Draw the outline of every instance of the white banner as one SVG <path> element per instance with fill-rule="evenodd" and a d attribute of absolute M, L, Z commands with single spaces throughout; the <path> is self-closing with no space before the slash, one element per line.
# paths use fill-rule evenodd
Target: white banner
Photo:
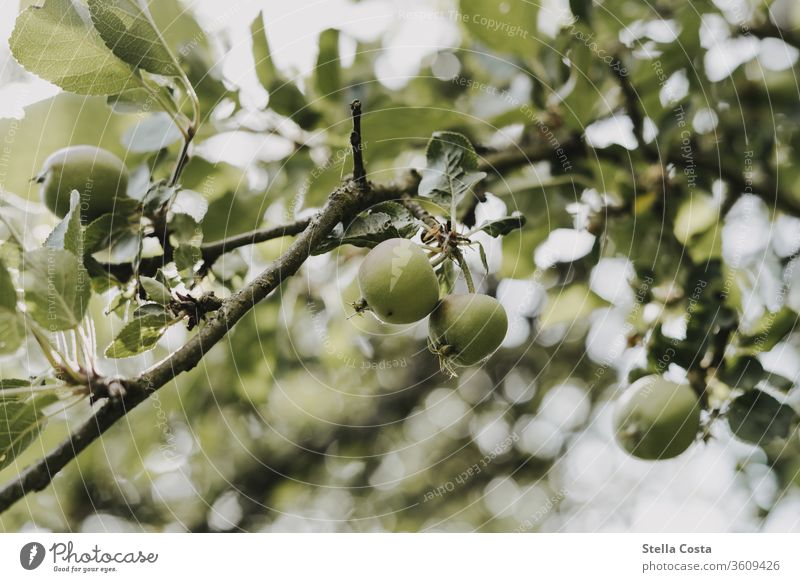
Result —
<path fill-rule="evenodd" d="M 195 575 L 200 580 L 226 579 L 232 582 L 256 577 L 265 580 L 394 581 L 400 582 L 438 580 L 476 581 L 509 580 L 641 580 L 800 581 L 799 535 L 766 534 L 648 535 L 636 534 L 161 534 L 27 534 L 0 535 L 0 579 L 4 581 L 101 579 L 118 581 L 167 580 L 166 576 Z"/>

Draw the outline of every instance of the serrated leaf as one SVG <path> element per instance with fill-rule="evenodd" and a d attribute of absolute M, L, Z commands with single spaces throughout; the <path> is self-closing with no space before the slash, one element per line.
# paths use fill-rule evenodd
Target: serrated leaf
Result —
<path fill-rule="evenodd" d="M 386 240 L 394 238 L 410 238 L 417 232 L 419 225 L 416 218 L 403 206 L 394 202 L 385 202 L 376 205 L 358 215 L 344 228 L 340 234 L 332 234 L 315 249 L 314 254 L 323 254 L 341 245 L 348 244 L 359 247 L 371 248 Z"/>
<path fill-rule="evenodd" d="M 126 130 L 122 138 L 122 144 L 132 153 L 150 153 L 160 151 L 181 139 L 182 135 L 179 129 L 166 112 L 157 112 L 146 117 Z"/>
<path fill-rule="evenodd" d="M 341 65 L 339 55 L 339 31 L 335 29 L 327 29 L 320 34 L 319 43 L 319 52 L 316 67 L 314 72 L 315 76 L 317 92 L 324 98 L 331 99 L 336 99 L 339 95 L 339 91 L 341 88 Z"/>
<path fill-rule="evenodd" d="M 124 62 L 152 73 L 170 76 L 179 76 L 181 73 L 153 22 L 144 0 L 86 0 L 95 27 L 107 47 Z"/>
<path fill-rule="evenodd" d="M 77 257 L 69 251 L 58 249 L 42 248 L 27 252 L 23 256 L 23 263 L 21 273 L 22 287 L 28 311 L 35 321 L 48 331 L 59 331 L 75 328 L 83 318 L 91 297 L 91 285 L 88 273 Z"/>
<path fill-rule="evenodd" d="M 141 255 L 142 249 L 142 233 L 137 230 L 133 230 L 129 228 L 125 228 L 114 233 L 110 240 L 109 246 L 96 254 L 100 261 L 116 265 L 135 262 Z"/>
<path fill-rule="evenodd" d="M 797 415 L 791 407 L 782 403 L 767 393 L 759 390 L 751 390 L 736 398 L 731 404 L 727 413 L 727 420 L 733 434 L 740 439 L 755 444 L 765 444 L 776 439 L 788 437 L 799 420 Z"/>
<path fill-rule="evenodd" d="M 183 214 L 187 215 L 193 219 L 195 223 L 200 224 L 203 220 L 208 210 L 209 204 L 205 197 L 198 192 L 187 189 L 182 189 L 176 193 L 175 199 L 170 207 L 170 211 L 175 214 Z"/>
<path fill-rule="evenodd" d="M 420 196 L 432 199 L 446 208 L 453 209 L 469 194 L 474 186 L 487 175 L 483 172 L 477 171 L 478 165 L 477 155 L 472 145 L 465 136 L 454 132 L 435 132 L 428 144 L 426 153 L 427 165 L 423 170 L 418 192 Z"/>
<path fill-rule="evenodd" d="M 269 46 L 266 36 L 263 12 L 254 19 L 251 25 L 252 48 L 257 77 L 260 83 L 269 93 L 268 107 L 279 114 L 290 118 L 303 128 L 308 129 L 312 128 L 320 118 L 320 114 L 308 106 L 305 96 L 295 84 L 279 75 L 272 60 Z"/>
<path fill-rule="evenodd" d="M 84 231 L 84 249 L 86 254 L 91 254 L 99 251 L 108 248 L 111 243 L 115 230 L 115 226 L 119 228 L 128 225 L 122 222 L 112 214 L 105 214 L 96 219 L 89 224 Z"/>
<path fill-rule="evenodd" d="M 173 322 L 161 315 L 147 315 L 134 319 L 125 325 L 105 351 L 106 357 L 117 359 L 134 356 L 154 348 L 169 326 Z"/>
<path fill-rule="evenodd" d="M 195 267 L 202 258 L 202 252 L 198 246 L 190 244 L 181 244 L 174 252 L 173 257 L 178 271 L 187 275 L 193 273 Z"/>
<path fill-rule="evenodd" d="M 86 9 L 74 0 L 47 0 L 42 7 L 30 6 L 19 15 L 9 42 L 14 57 L 28 71 L 70 92 L 89 95 L 106 95 L 117 94 L 141 86 L 141 82 L 130 66 L 121 60 L 110 51 L 92 24 L 89 16 L 82 12 Z"/>
<path fill-rule="evenodd" d="M 119 287 L 121 285 L 118 279 L 109 272 L 106 267 L 100 264 L 97 260 L 90 256 L 84 256 L 84 263 L 91 280 L 92 289 L 96 294 L 101 294 L 113 288 Z"/>
<path fill-rule="evenodd" d="M 484 232 L 495 238 L 502 236 L 506 236 L 515 230 L 523 228 L 526 223 L 526 217 L 518 213 L 516 213 L 511 216 L 485 222 L 477 229 Z"/>
<path fill-rule="evenodd" d="M 144 290 L 148 299 L 165 306 L 171 302 L 172 298 L 169 288 L 155 279 L 143 276 L 140 279 L 140 283 Z"/>
<path fill-rule="evenodd" d="M 193 217 L 188 214 L 179 213 L 172 215 L 169 225 L 170 237 L 172 241 L 179 245 L 186 244 L 191 244 L 198 247 L 202 240 L 202 229 L 197 221 Z"/>
<path fill-rule="evenodd" d="M 43 408 L 57 401 L 57 397 L 51 394 L 41 394 L 25 398 L 0 396 L 0 470 L 9 465 L 29 446 L 33 443 L 40 433 L 46 421 L 46 417 L 42 413 Z"/>
<path fill-rule="evenodd" d="M 142 88 L 136 88 L 117 94 L 108 96 L 106 102 L 113 112 L 120 114 L 132 114 L 145 113 L 151 111 L 153 107 L 154 101 L 149 91 Z"/>
<path fill-rule="evenodd" d="M 70 209 L 64 217 L 54 229 L 45 241 L 45 246 L 55 249 L 63 249 L 72 253 L 77 257 L 82 257 L 84 253 L 84 243 L 83 230 L 80 217 L 80 194 L 74 189 L 70 195 Z"/>
<path fill-rule="evenodd" d="M 168 313 L 163 305 L 156 303 L 147 303 L 140 306 L 134 311 L 133 316 L 135 318 L 139 318 L 147 316 L 156 316 L 164 318 L 168 318 Z"/>

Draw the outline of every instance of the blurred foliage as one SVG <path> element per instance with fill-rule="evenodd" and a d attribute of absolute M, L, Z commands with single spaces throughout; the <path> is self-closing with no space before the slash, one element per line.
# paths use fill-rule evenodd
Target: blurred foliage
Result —
<path fill-rule="evenodd" d="M 392 205 L 361 216 L 281 288 L 246 316 L 193 370 L 164 387 L 70 464 L 45 492 L 30 495 L 0 517 L 0 529 L 103 530 L 421 531 L 438 530 L 525 531 L 664 529 L 767 530 L 800 494 L 797 379 L 800 375 L 797 264 L 800 242 L 798 171 L 797 15 L 788 1 L 724 11 L 721 2 L 568 2 L 576 17 L 531 2 L 459 1 L 447 11 L 405 12 L 390 25 L 396 29 L 436 16 L 457 41 L 425 56 L 416 75 L 401 84 L 378 81 L 379 60 L 392 51 L 391 36 L 367 43 L 331 27 L 320 34 L 318 64 L 306 78 L 275 66 L 261 14 L 252 19 L 253 71 L 268 98 L 256 105 L 217 66 L 234 39 L 207 35 L 177 0 L 150 2 L 153 18 L 198 97 L 202 123 L 180 185 L 191 194 L 176 223 L 176 272 L 159 272 L 143 288 L 151 306 L 131 323 L 120 290 L 91 272 L 96 291 L 110 289 L 88 306 L 100 349 L 122 357 L 154 345 L 152 352 L 98 362 L 105 374 L 132 375 L 183 345 L 190 331 L 165 324 L 159 289 L 193 284 L 199 243 L 308 216 L 351 171 L 349 101 L 362 101 L 364 152 L 370 179 L 383 184 L 425 164 L 426 144 L 436 131 L 428 166 L 448 167 L 436 148 L 444 135 L 465 141 L 469 163 L 457 168 L 469 191 L 486 174 L 475 198 L 423 173 L 423 189 L 437 204 L 465 206 L 486 253 L 465 252 L 480 290 L 497 296 L 509 313 L 510 329 L 503 348 L 484 365 L 448 379 L 426 349 L 424 326 L 394 327 L 351 314 L 359 293 L 355 277 L 364 249 L 388 233 L 404 235 L 405 210 Z M 97 144 L 119 155 L 132 172 L 130 194 L 145 206 L 171 198 L 176 190 L 146 188 L 168 178 L 183 141 L 159 108 L 143 109 L 140 93 L 126 92 L 114 99 L 65 93 L 26 107 L 24 120 L 0 120 L 5 149 L 2 160 L 3 216 L 31 243 L 41 244 L 58 222 L 37 205 L 39 187 L 29 182 L 50 152 L 69 144 Z M 703 433 L 688 454 L 656 465 L 627 458 L 613 443 L 608 411 L 628 382 L 649 372 L 689 379 L 704 400 Z M 285 237 L 223 255 L 199 287 L 225 297 L 263 269 L 291 243 Z M 45 431 L 9 465 L 0 458 L 0 482 L 7 482 L 63 439 L 91 410 L 85 400 L 53 416 Z M 35 377 L 47 364 L 32 339 L 17 350 L 12 329 L 0 365 L 3 379 Z M 125 222 L 108 250 L 108 262 L 129 262 L 143 252 L 136 228 Z M 178 99 L 174 120 L 192 117 L 187 91 L 160 79 L 157 90 Z M 22 261 L 3 225 L 2 264 L 14 270 Z M 652 521 L 697 508 L 707 521 Z M 177 74 L 157 51 L 145 71 Z M 39 403 L 26 402 L 24 414 L 37 416 Z M 354 58 L 345 60 L 340 48 L 356 45 Z M 664 510 L 649 507 L 657 496 Z"/>

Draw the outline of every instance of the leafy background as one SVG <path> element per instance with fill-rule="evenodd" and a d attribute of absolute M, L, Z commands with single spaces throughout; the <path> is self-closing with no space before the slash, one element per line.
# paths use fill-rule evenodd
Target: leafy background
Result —
<path fill-rule="evenodd" d="M 510 313 L 511 326 L 503 348 L 486 365 L 447 379 L 425 348 L 425 327 L 389 328 L 367 317 L 349 318 L 358 293 L 354 278 L 363 249 L 345 245 L 309 261 L 303 270 L 247 316 L 193 371 L 175 380 L 119 423 L 58 476 L 48 490 L 29 496 L 0 517 L 2 530 L 107 531 L 429 531 L 788 531 L 800 528 L 800 440 L 797 429 L 799 358 L 794 326 L 800 303 L 795 256 L 800 250 L 800 196 L 796 181 L 798 12 L 792 1 L 631 2 L 378 2 L 276 3 L 150 2 L 155 19 L 198 92 L 204 120 L 182 182 L 209 203 L 201 234 L 209 241 L 310 213 L 350 170 L 348 104 L 357 97 L 364 103 L 364 152 L 371 180 L 388 181 L 407 169 L 425 167 L 425 146 L 433 131 L 456 130 L 478 145 L 479 157 L 508 148 L 540 152 L 528 163 L 497 167 L 487 179 L 487 201 L 477 208 L 479 222 L 522 212 L 527 224 L 502 240 L 483 235 L 488 273 L 476 253 L 469 256 L 482 290 L 494 292 Z M 37 185 L 29 183 L 49 153 L 67 144 L 94 143 L 116 152 L 132 170 L 180 147 L 175 129 L 158 113 L 113 113 L 105 98 L 66 94 L 24 72 L 2 47 L 0 78 L 3 210 L 31 241 L 42 243 L 56 223 L 38 203 Z M 708 438 L 674 460 L 650 464 L 627 457 L 612 441 L 610 410 L 629 380 L 650 369 L 680 378 L 733 321 L 724 362 L 708 383 L 724 419 L 710 425 Z M 290 239 L 279 239 L 223 256 L 215 268 L 217 291 L 239 286 L 279 255 Z M 0 475 L 4 483 L 58 442 L 90 412 L 86 402 L 59 415 Z M 131 375 L 183 344 L 188 331 L 171 327 L 153 352 L 121 360 L 100 360 L 104 373 Z M 35 345 L 27 343 L 0 361 L 2 378 L 22 378 L 47 366 Z M 104 315 L 109 295 L 89 305 L 101 346 L 108 346 L 123 324 L 116 315 Z M 3 5 L 3 33 L 10 36 L 14 2 Z M 658 364 L 669 349 L 678 353 L 663 370 Z M 170 66 L 153 53 L 151 67 Z"/>

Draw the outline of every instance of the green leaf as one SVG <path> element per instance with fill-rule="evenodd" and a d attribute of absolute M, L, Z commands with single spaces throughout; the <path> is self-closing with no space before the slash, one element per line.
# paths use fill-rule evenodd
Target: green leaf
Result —
<path fill-rule="evenodd" d="M 320 114 L 309 107 L 304 95 L 295 84 L 279 75 L 272 60 L 269 46 L 266 36 L 263 13 L 254 19 L 251 25 L 251 32 L 254 58 L 257 77 L 262 86 L 269 92 L 269 108 L 279 114 L 290 118 L 303 128 L 308 129 L 313 128 L 320 118 Z"/>
<path fill-rule="evenodd" d="M 11 276 L 4 263 L 0 262 L 0 354 L 10 354 L 16 352 L 23 344 L 25 337 L 25 330 L 21 315 L 17 307 L 17 292 L 14 286 Z"/>
<path fill-rule="evenodd" d="M 149 213 L 158 209 L 163 204 L 170 200 L 177 189 L 177 186 L 170 186 L 163 182 L 153 185 L 144 196 L 142 203 L 145 211 Z"/>
<path fill-rule="evenodd" d="M 488 262 L 484 246 L 480 242 L 478 244 L 479 253 L 482 265 L 484 269 L 487 274 L 489 273 L 489 269 Z"/>
<path fill-rule="evenodd" d="M 169 223 L 169 228 L 171 240 L 179 245 L 184 244 L 192 244 L 198 247 L 202 240 L 202 229 L 196 220 L 188 214 L 180 213 L 175 213 L 172 217 Z"/>
<path fill-rule="evenodd" d="M 454 132 L 435 132 L 428 144 L 426 153 L 427 165 L 423 171 L 419 189 L 420 196 L 432 199 L 446 208 L 455 208 L 480 180 L 486 176 L 485 172 L 476 171 L 478 167 L 478 157 L 472 145 L 465 136 Z"/>
<path fill-rule="evenodd" d="M 0 309 L 0 354 L 14 354 L 23 344 L 26 336 L 24 324 L 18 312 L 14 312 L 3 309 Z"/>
<path fill-rule="evenodd" d="M 161 112 L 156 112 L 128 128 L 122 138 L 123 145 L 132 153 L 147 153 L 156 152 L 168 147 L 182 138 L 182 134 L 178 128 L 167 113 Z"/>
<path fill-rule="evenodd" d="M 157 303 L 147 303 L 140 306 L 134 311 L 133 316 L 135 318 L 141 318 L 147 316 L 158 316 L 166 319 L 169 315 L 164 306 Z"/>
<path fill-rule="evenodd" d="M 78 191 L 73 190 L 70 195 L 70 209 L 64 217 L 54 229 L 45 241 L 45 246 L 55 249 L 62 249 L 67 250 L 78 257 L 82 257 L 84 253 L 84 239 L 80 216 L 80 195 Z"/>
<path fill-rule="evenodd" d="M 31 386 L 31 381 L 27 379 L 6 378 L 4 379 L 0 379 L 0 390 L 18 388 Z"/>
<path fill-rule="evenodd" d="M 741 356 L 726 364 L 724 371 L 720 375 L 720 379 L 728 385 L 728 386 L 748 390 L 753 389 L 760 381 L 764 379 L 765 372 L 759 360 L 752 356 Z"/>
<path fill-rule="evenodd" d="M 753 353 L 757 353 L 771 350 L 790 333 L 794 330 L 797 323 L 797 314 L 791 310 L 784 307 L 779 312 L 766 314 L 755 330 L 749 335 L 740 337 L 740 344 L 743 348 L 747 348 Z"/>
<path fill-rule="evenodd" d="M 131 65 L 159 75 L 180 76 L 181 72 L 154 24 L 144 0 L 87 0 L 92 21 L 101 38 L 117 57 Z"/>
<path fill-rule="evenodd" d="M 703 233 L 719 221 L 719 206 L 710 196 L 703 194 L 696 194 L 689 197 L 682 202 L 674 221 L 673 233 L 681 244 L 686 245 L 696 235 Z M 716 234 L 721 239 L 721 233 Z"/>
<path fill-rule="evenodd" d="M 740 439 L 755 444 L 765 444 L 776 439 L 788 437 L 799 419 L 797 415 L 791 407 L 782 403 L 767 393 L 759 390 L 753 390 L 744 393 L 732 402 L 727 413 L 727 420 L 733 434 Z"/>
<path fill-rule="evenodd" d="M 118 359 L 134 356 L 154 348 L 167 329 L 174 322 L 161 315 L 147 315 L 134 319 L 125 325 L 105 351 L 106 357 Z"/>
<path fill-rule="evenodd" d="M 339 54 L 339 31 L 335 29 L 327 29 L 320 34 L 319 43 L 319 52 L 315 71 L 316 87 L 317 91 L 323 98 L 332 99 L 338 99 L 341 87 L 341 66 Z"/>
<path fill-rule="evenodd" d="M 173 257 L 178 271 L 186 275 L 191 275 L 194 271 L 194 269 L 197 264 L 202 258 L 202 252 L 198 246 L 191 244 L 181 244 L 175 251 Z"/>
<path fill-rule="evenodd" d="M 35 321 L 49 331 L 59 331 L 75 328 L 81 321 L 86 311 L 91 295 L 91 285 L 88 273 L 77 257 L 67 250 L 43 248 L 27 252 L 23 256 L 23 264 L 21 272 L 22 286 L 28 311 Z"/>
<path fill-rule="evenodd" d="M 238 248 L 232 252 L 224 254 L 219 260 L 215 261 L 211 268 L 213 274 L 217 278 L 226 286 L 235 284 L 237 280 L 246 276 L 249 270 L 250 265 L 242 256 Z"/>
<path fill-rule="evenodd" d="M 449 294 L 453 291 L 457 277 L 454 261 L 450 260 L 447 260 L 442 263 L 437 272 L 437 276 L 440 286 L 440 297 L 443 297 Z"/>
<path fill-rule="evenodd" d="M 169 289 L 165 285 L 153 278 L 142 276 L 140 280 L 141 285 L 145 291 L 146 295 L 148 299 L 162 305 L 167 305 L 173 300 Z"/>
<path fill-rule="evenodd" d="M 521 0 L 510 2 L 497 2 L 493 0 L 460 0 L 460 20 L 473 36 L 491 49 L 527 58 L 536 58 L 540 45 L 536 38 L 538 13 L 540 2 Z"/>
<path fill-rule="evenodd" d="M 561 288 L 548 295 L 548 301 L 539 318 L 539 326 L 543 329 L 562 324 L 572 325 L 590 315 L 595 310 L 608 304 L 596 295 L 584 284 L 577 283 L 565 288 Z"/>
<path fill-rule="evenodd" d="M 141 86 L 141 81 L 128 64 L 116 57 L 106 46 L 88 17 L 82 14 L 83 7 L 74 0 L 46 0 L 44 7 L 30 6 L 19 15 L 9 42 L 14 57 L 28 71 L 71 92 L 89 95 L 113 95 Z"/>
<path fill-rule="evenodd" d="M 592 0 L 569 0 L 570 9 L 573 15 L 589 24 L 592 10 Z"/>
<path fill-rule="evenodd" d="M 0 260 L 0 309 L 15 311 L 17 310 L 17 292 L 10 274 L 4 263 Z"/>
<path fill-rule="evenodd" d="M 118 231 L 115 231 L 109 241 L 109 246 L 95 256 L 102 262 L 107 262 L 113 264 L 122 264 L 135 262 L 140 255 L 142 248 L 142 232 L 130 228 L 125 228 Z"/>
<path fill-rule="evenodd" d="M 84 256 L 84 264 L 91 279 L 92 290 L 96 293 L 101 294 L 113 288 L 121 286 L 119 280 L 108 271 L 106 267 L 100 264 L 97 260 L 90 256 Z"/>
<path fill-rule="evenodd" d="M 0 397 L 0 470 L 13 463 L 19 454 L 34 442 L 46 422 L 46 417 L 41 413 L 44 407 L 57 401 L 57 397 L 51 394 L 40 394 L 23 399 L 14 397 Z"/>
<path fill-rule="evenodd" d="M 268 42 L 266 38 L 266 34 L 263 11 L 255 18 L 251 24 L 251 31 L 254 57 L 257 77 L 263 87 L 268 88 L 277 77 L 279 76 L 272 60 Z"/>
<path fill-rule="evenodd" d="M 127 227 L 127 223 L 121 222 L 118 217 L 112 214 L 105 214 L 96 219 L 87 226 L 84 232 L 84 250 L 86 254 L 91 254 L 99 251 L 108 248 L 111 243 L 114 234 L 117 228 Z"/>
<path fill-rule="evenodd" d="M 334 234 L 330 236 L 315 249 L 314 254 L 324 254 L 337 247 L 346 244 L 361 247 L 371 248 L 386 240 L 394 238 L 410 238 L 417 232 L 419 225 L 417 221 L 405 207 L 395 202 L 385 202 L 376 205 L 356 216 L 354 220 L 347 225 L 339 235 Z"/>
<path fill-rule="evenodd" d="M 485 222 L 477 229 L 484 232 L 495 238 L 501 236 L 506 236 L 515 230 L 523 228 L 526 223 L 526 217 L 518 213 L 516 213 L 511 216 Z"/>
<path fill-rule="evenodd" d="M 198 192 L 187 189 L 182 189 L 177 192 L 175 199 L 170 207 L 170 211 L 174 214 L 183 214 L 191 217 L 195 224 L 199 225 L 203 220 L 208 210 L 209 204 L 205 197 Z"/>
<path fill-rule="evenodd" d="M 149 91 L 143 88 L 136 88 L 118 94 L 107 96 L 107 104 L 113 112 L 120 114 L 133 114 L 146 113 L 152 110 L 155 102 Z"/>

